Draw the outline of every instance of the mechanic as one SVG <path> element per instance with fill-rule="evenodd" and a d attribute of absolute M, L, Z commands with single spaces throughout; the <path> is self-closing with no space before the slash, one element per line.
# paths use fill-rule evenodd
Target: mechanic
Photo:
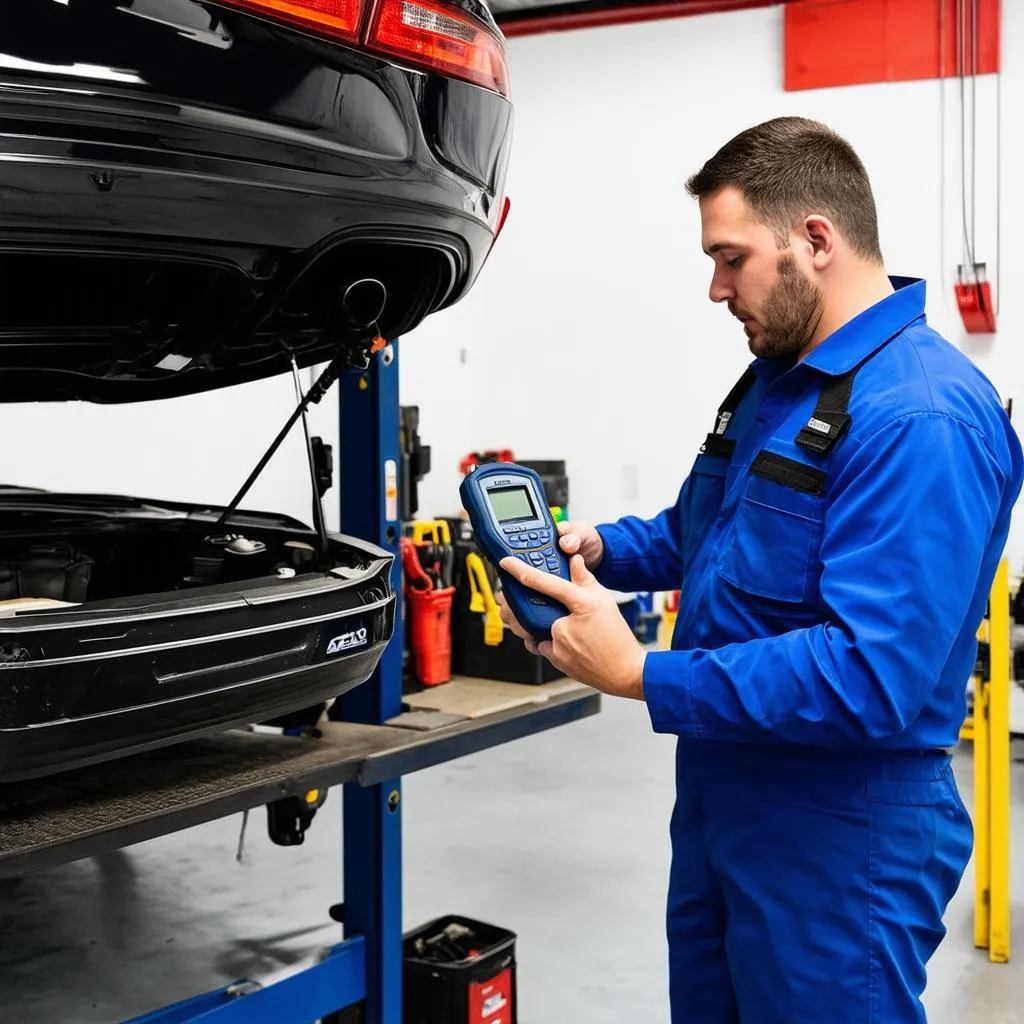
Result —
<path fill-rule="evenodd" d="M 976 637 L 1022 480 L 1022 449 L 994 389 L 970 361 L 925 323 L 925 283 L 885 275 L 870 180 L 852 147 L 823 124 L 781 117 L 732 138 L 686 185 L 700 205 L 703 250 L 715 261 L 709 295 L 742 322 L 754 360 L 722 405 L 674 505 L 649 521 L 630 516 L 600 527 L 563 523 L 561 545 L 571 557 L 572 583 L 507 559 L 507 572 L 568 606 L 549 643 L 533 644 L 503 603 L 507 625 L 564 673 L 614 696 L 645 700 L 654 730 L 678 736 L 667 925 L 673 1024 L 861 1024 L 923 1021 L 927 962 L 944 936 L 943 913 L 961 880 L 972 848 L 972 828 L 952 775 L 951 754 L 966 712 L 966 685 L 976 658 Z M 608 590 L 682 591 L 672 650 L 647 652 L 637 643 Z"/>

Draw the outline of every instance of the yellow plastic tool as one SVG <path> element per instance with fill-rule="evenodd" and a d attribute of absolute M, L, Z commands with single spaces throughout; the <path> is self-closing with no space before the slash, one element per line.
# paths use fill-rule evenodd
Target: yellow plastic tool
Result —
<path fill-rule="evenodd" d="M 500 610 L 493 593 L 483 561 L 479 555 L 471 551 L 466 557 L 466 567 L 471 589 L 470 612 L 485 614 L 484 629 L 484 644 L 490 646 L 497 646 L 501 644 L 504 634 L 504 624 L 500 615 Z"/>
<path fill-rule="evenodd" d="M 666 650 L 670 649 L 672 637 L 674 630 L 677 617 L 677 611 L 666 611 L 662 612 L 662 618 L 658 633 L 658 645 L 660 649 Z"/>
<path fill-rule="evenodd" d="M 413 522 L 413 541 L 418 544 L 423 542 L 428 538 L 435 544 L 451 544 L 451 536 L 448 522 L 444 520 L 426 520 Z"/>

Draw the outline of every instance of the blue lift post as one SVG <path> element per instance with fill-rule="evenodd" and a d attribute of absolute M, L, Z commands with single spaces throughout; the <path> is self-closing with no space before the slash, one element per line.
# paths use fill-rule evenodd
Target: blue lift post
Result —
<path fill-rule="evenodd" d="M 343 785 L 343 895 L 345 941 L 333 948 L 318 962 L 265 989 L 252 991 L 244 981 L 161 1009 L 135 1019 L 131 1024 L 307 1024 L 312 1019 L 339 1019 L 335 1014 L 366 1000 L 360 1024 L 402 1024 L 402 940 L 401 781 L 397 778 L 366 786 L 355 782 Z M 365 372 L 351 372 L 340 377 L 340 532 L 375 542 L 395 555 L 392 583 L 397 595 L 394 634 L 370 680 L 341 700 L 341 718 L 348 722 L 379 725 L 401 713 L 403 636 L 399 550 L 401 530 L 398 496 L 399 448 L 398 340 L 378 351 Z"/>
<path fill-rule="evenodd" d="M 394 635 L 370 681 L 342 699 L 342 717 L 345 721 L 379 725 L 401 713 L 403 628 L 399 550 L 401 529 L 398 495 L 400 415 L 397 339 L 376 354 L 367 372 L 346 374 L 340 381 L 340 532 L 375 542 L 395 555 L 392 582 L 397 595 Z M 345 785 L 343 800 L 344 922 L 346 937 L 361 936 L 366 946 L 366 1008 L 364 1024 L 402 1024 L 402 929 L 401 782 L 397 777 L 372 786 Z"/>

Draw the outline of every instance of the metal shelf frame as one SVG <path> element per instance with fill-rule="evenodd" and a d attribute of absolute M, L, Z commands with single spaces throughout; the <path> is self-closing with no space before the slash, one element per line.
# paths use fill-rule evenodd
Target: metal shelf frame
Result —
<path fill-rule="evenodd" d="M 319 963 L 272 985 L 240 996 L 230 988 L 201 997 L 200 1005 L 183 1004 L 139 1019 L 136 1024 L 231 1024 L 235 1021 L 300 1024 L 330 1016 L 340 1021 L 340 1012 L 363 1004 L 358 1019 L 366 1024 L 402 1024 L 401 778 L 396 775 L 365 786 L 354 780 L 343 784 L 343 913 L 345 940 Z M 401 530 L 397 489 L 399 457 L 399 410 L 398 343 L 396 339 L 376 354 L 367 373 L 348 372 L 339 379 L 340 532 L 374 542 L 393 553 L 392 584 L 398 596 L 394 634 L 370 680 L 340 700 L 342 721 L 377 727 L 401 714 L 403 642 L 399 546 Z"/>
<path fill-rule="evenodd" d="M 370 680 L 341 699 L 336 718 L 315 739 L 235 730 L 54 777 L 0 786 L 0 878 L 15 876 L 114 850 L 317 788 L 343 787 L 343 894 L 325 894 L 325 906 L 340 905 L 344 941 L 271 979 L 243 980 L 132 1019 L 133 1024 L 402 1024 L 402 776 L 599 713 L 600 694 L 579 685 L 543 693 L 544 687 L 529 689 L 538 696 L 478 717 L 452 716 L 432 729 L 412 728 L 402 708 L 401 524 L 398 497 L 399 434 L 398 341 L 378 352 L 365 372 L 352 371 L 339 380 L 341 532 L 370 540 L 395 554 L 392 582 L 399 600 L 394 635 Z"/>
<path fill-rule="evenodd" d="M 317 962 L 269 985 L 250 988 L 243 982 L 135 1019 L 134 1024 L 305 1024 L 321 1019 L 339 1022 L 357 1020 L 362 1024 L 402 1024 L 401 778 L 395 775 L 363 786 L 357 778 L 343 782 L 343 915 L 345 939 Z M 339 378 L 340 532 L 374 542 L 393 553 L 392 583 L 398 599 L 394 634 L 370 680 L 341 699 L 341 721 L 378 728 L 401 713 L 403 640 L 399 546 L 401 533 L 397 488 L 399 457 L 399 414 L 398 341 L 394 340 L 375 355 L 367 372 L 350 372 Z"/>

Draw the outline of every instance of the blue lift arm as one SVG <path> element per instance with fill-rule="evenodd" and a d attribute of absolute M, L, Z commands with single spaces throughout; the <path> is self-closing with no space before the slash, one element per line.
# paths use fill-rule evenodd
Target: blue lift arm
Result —
<path fill-rule="evenodd" d="M 371 680 L 342 699 L 342 720 L 378 726 L 401 713 L 403 630 L 401 569 L 399 555 L 401 527 L 398 498 L 399 436 L 400 425 L 398 341 L 394 341 L 379 352 L 366 373 L 345 375 L 340 381 L 340 468 L 341 532 L 373 541 L 395 555 L 392 581 L 397 597 L 394 634 Z M 343 806 L 344 924 L 346 936 L 362 936 L 366 943 L 366 1024 L 402 1024 L 401 781 L 395 777 L 370 786 L 345 785 Z"/>

